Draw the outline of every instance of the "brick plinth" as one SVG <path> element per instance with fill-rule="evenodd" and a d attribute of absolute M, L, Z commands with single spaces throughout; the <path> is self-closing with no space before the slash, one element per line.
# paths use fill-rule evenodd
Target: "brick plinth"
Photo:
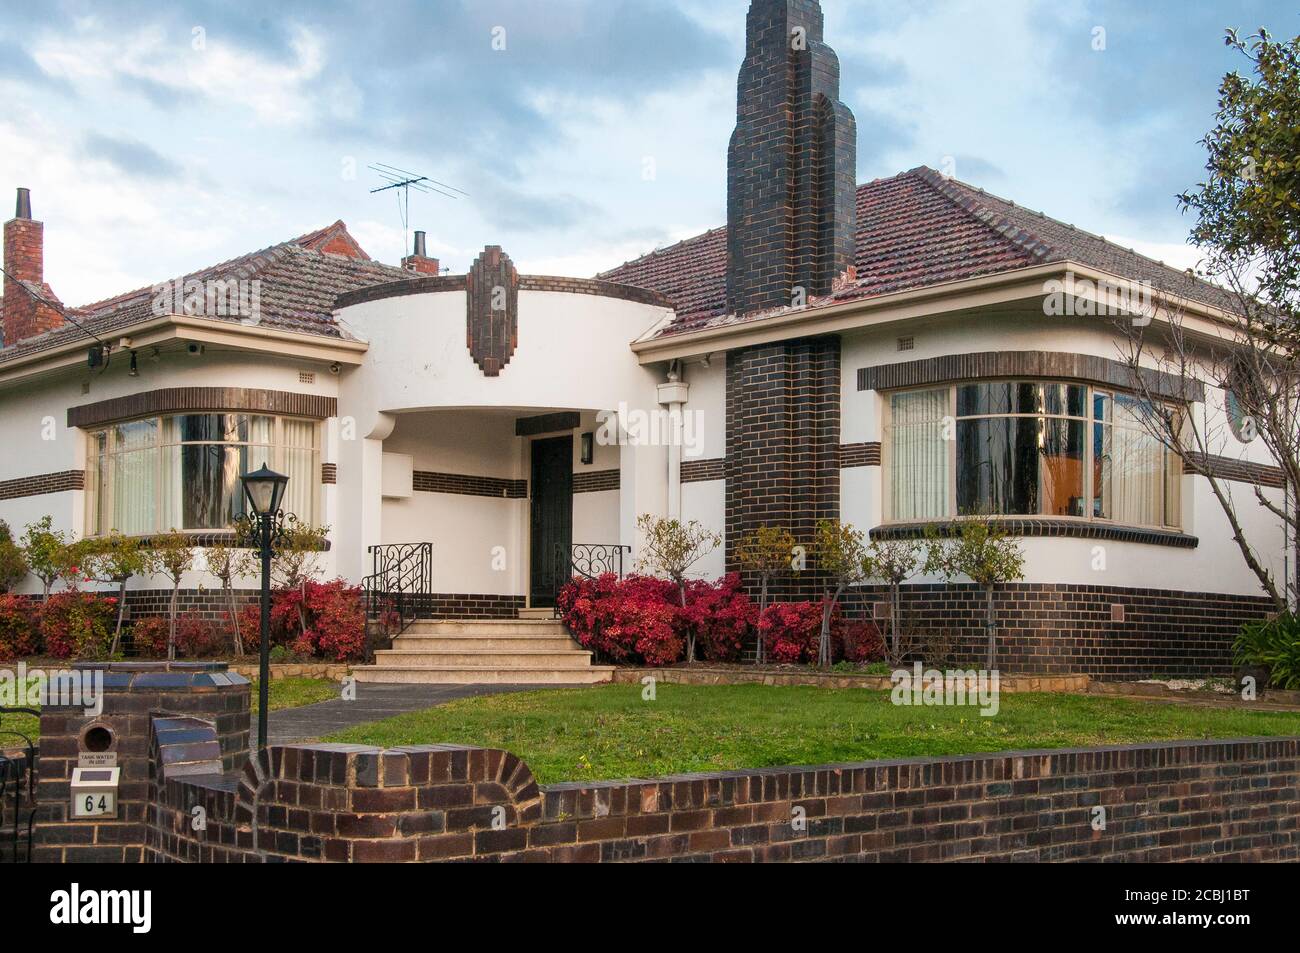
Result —
<path fill-rule="evenodd" d="M 249 681 L 227 671 L 224 663 L 163 663 L 76 663 L 73 678 L 98 670 L 102 675 L 102 712 L 90 715 L 82 705 L 60 705 L 52 702 L 85 700 L 60 694 L 57 688 L 67 677 L 52 681 L 50 703 L 42 706 L 37 791 L 38 810 L 34 841 L 35 861 L 68 861 L 132 862 L 140 860 L 145 841 L 147 806 L 150 799 L 150 715 L 159 712 L 194 716 L 209 722 L 224 770 L 235 770 L 246 760 L 250 734 Z M 70 804 L 70 779 L 81 749 L 83 733 L 89 726 L 102 726 L 111 731 L 121 775 L 116 819 L 72 819 Z"/>

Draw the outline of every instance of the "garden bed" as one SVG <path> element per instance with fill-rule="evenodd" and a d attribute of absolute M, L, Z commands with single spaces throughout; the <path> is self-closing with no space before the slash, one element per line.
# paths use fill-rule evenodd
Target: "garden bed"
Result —
<path fill-rule="evenodd" d="M 891 704 L 889 692 L 795 686 L 657 684 L 654 701 L 644 700 L 641 685 L 616 684 L 578 690 L 553 690 L 466 699 L 342 731 L 326 740 L 391 747 L 414 744 L 455 743 L 505 749 L 529 763 L 541 783 L 659 777 L 687 772 L 848 762 L 877 759 L 1173 740 L 1300 735 L 1300 713 L 1254 711 L 1151 704 L 1134 700 L 1086 695 L 1025 693 L 1004 696 L 996 717 L 982 717 L 974 707 L 910 707 Z"/>
<path fill-rule="evenodd" d="M 765 665 L 708 663 L 657 668 L 621 667 L 614 669 L 612 680 L 616 683 L 641 683 L 644 678 L 651 677 L 660 683 L 694 685 L 722 685 L 759 684 L 773 686 L 818 686 L 823 688 L 889 690 L 892 686 L 889 674 L 872 674 L 832 669 L 825 671 L 799 665 Z M 999 681 L 999 690 L 1006 693 L 1025 692 L 1061 692 L 1084 693 L 1089 691 L 1090 675 L 1030 676 L 1001 675 Z"/>

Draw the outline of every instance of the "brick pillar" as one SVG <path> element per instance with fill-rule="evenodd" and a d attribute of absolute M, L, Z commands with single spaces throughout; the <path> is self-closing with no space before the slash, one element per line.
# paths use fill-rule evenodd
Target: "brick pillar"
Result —
<path fill-rule="evenodd" d="M 48 703 L 42 706 L 40 743 L 37 764 L 37 811 L 33 860 L 51 862 L 140 862 L 144 848 L 153 781 L 150 776 L 150 723 L 152 714 L 193 716 L 213 725 L 219 742 L 223 770 L 240 770 L 248 757 L 250 725 L 248 680 L 228 671 L 225 663 L 155 663 L 77 663 L 71 671 L 50 680 Z M 89 729 L 107 728 L 120 772 L 117 818 L 73 818 L 70 801 L 70 779 Z M 102 677 L 102 710 L 97 714 L 87 712 L 85 692 L 95 674 Z M 72 695 L 74 683 L 82 694 Z"/>
<path fill-rule="evenodd" d="M 726 562 L 728 571 L 740 571 L 735 559 L 736 542 L 762 524 L 787 528 L 801 544 L 810 543 L 818 520 L 839 518 L 840 342 L 838 337 L 791 340 L 727 352 L 726 370 Z M 821 581 L 813 571 L 778 582 L 772 592 L 784 598 L 815 599 L 821 597 Z"/>

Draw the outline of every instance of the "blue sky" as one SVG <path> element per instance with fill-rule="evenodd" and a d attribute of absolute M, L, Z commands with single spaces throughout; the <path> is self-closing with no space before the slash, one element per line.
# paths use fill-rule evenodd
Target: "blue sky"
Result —
<path fill-rule="evenodd" d="M 65 302 L 80 304 L 207 265 L 343 219 L 373 257 L 395 263 L 404 252 L 396 197 L 368 193 L 381 182 L 366 167 L 374 161 L 412 169 L 465 190 L 468 198 L 411 197 L 411 226 L 429 232 L 431 252 L 462 272 L 485 244 L 501 244 L 526 272 L 585 275 L 725 222 L 725 148 L 732 127 L 747 0 L 448 0 L 351 2 L 18 2 L 4 0 L 0 13 L 0 196 L 7 210 L 16 186 L 31 187 L 35 216 L 46 222 L 46 278 Z M 961 179 L 1182 266 L 1196 260 L 1173 195 L 1197 182 L 1220 77 L 1243 64 L 1221 42 L 1225 27 L 1290 36 L 1300 31 L 1295 3 L 1272 0 L 1197 1 L 824 0 L 828 41 L 841 55 L 844 98 L 859 119 L 859 182 L 922 165 L 951 169 Z"/>

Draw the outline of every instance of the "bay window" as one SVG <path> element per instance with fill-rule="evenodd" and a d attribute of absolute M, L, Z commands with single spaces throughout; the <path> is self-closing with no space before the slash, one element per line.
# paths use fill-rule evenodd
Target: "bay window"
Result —
<path fill-rule="evenodd" d="M 180 414 L 114 424 L 89 433 L 88 464 L 88 535 L 100 535 L 114 530 L 131 536 L 176 529 L 190 531 L 227 529 L 246 510 L 239 477 L 266 464 L 290 477 L 283 507 L 305 521 L 314 523 L 319 470 L 318 429 L 316 421 L 242 413 Z"/>
<path fill-rule="evenodd" d="M 889 521 L 924 521 L 971 515 L 1033 516 L 1101 520 L 1127 525 L 1174 527 L 1179 525 L 1181 461 L 1143 426 L 1144 416 L 1169 409 L 1155 408 L 1130 395 L 1080 384 L 1042 381 L 988 381 L 890 394 L 885 456 Z"/>

